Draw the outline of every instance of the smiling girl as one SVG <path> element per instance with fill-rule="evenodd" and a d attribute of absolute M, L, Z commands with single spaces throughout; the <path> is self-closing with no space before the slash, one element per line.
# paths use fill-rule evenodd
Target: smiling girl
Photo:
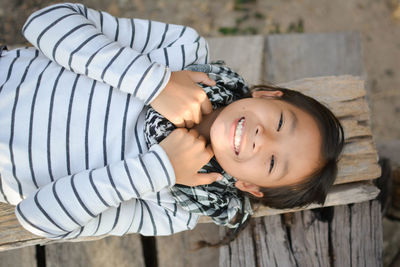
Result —
<path fill-rule="evenodd" d="M 208 64 L 208 45 L 192 28 L 147 20 L 120 18 L 76 4 L 65 3 L 48 7 L 33 13 L 24 26 L 23 33 L 35 47 L 21 48 L 1 52 L 0 64 L 0 201 L 15 205 L 17 218 L 24 227 L 35 234 L 49 238 L 76 238 L 80 236 L 121 235 L 132 233 L 147 235 L 167 235 L 194 228 L 200 215 L 210 216 L 216 223 L 239 229 L 253 213 L 247 193 L 272 207 L 283 208 L 323 202 L 336 174 L 336 162 L 343 145 L 343 133 L 339 122 L 328 109 L 313 99 L 294 91 L 281 88 L 260 87 L 251 93 L 242 78 L 231 70 L 218 64 Z"/>

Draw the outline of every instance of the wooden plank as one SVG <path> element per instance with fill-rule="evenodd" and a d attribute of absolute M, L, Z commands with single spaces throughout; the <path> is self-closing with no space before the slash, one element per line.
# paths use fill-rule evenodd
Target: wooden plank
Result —
<path fill-rule="evenodd" d="M 40 244 L 44 242 L 45 239 L 38 237 L 27 231 L 20 225 L 15 215 L 14 210 L 14 206 L 3 203 L 0 203 L 0 251 L 2 251 L 30 245 Z"/>
<path fill-rule="evenodd" d="M 345 138 L 347 139 L 356 138 L 354 137 L 372 136 L 371 128 L 367 125 L 361 124 L 356 120 L 352 119 L 344 119 L 340 121 L 343 127 L 343 129 L 345 134 Z"/>
<path fill-rule="evenodd" d="M 377 200 L 343 206 L 336 206 L 329 209 L 308 210 L 282 215 L 277 215 L 261 218 L 257 218 L 233 241 L 229 244 L 220 248 L 220 266 L 283 266 L 287 267 L 302 266 L 334 266 L 338 267 L 347 266 L 382 266 L 382 239 L 380 206 Z M 253 243 L 248 241 L 253 237 Z"/>
<path fill-rule="evenodd" d="M 340 205 L 352 203 L 357 203 L 373 199 L 379 194 L 379 190 L 373 185 L 368 183 L 362 182 L 358 182 L 360 183 L 342 184 L 333 186 L 329 193 L 325 202 L 324 207 Z M 266 207 L 260 207 L 257 211 L 257 216 L 271 215 L 289 212 L 322 207 L 322 205 L 312 204 L 306 208 L 290 209 L 282 210 L 274 209 Z"/>
<path fill-rule="evenodd" d="M 107 237 L 97 241 L 68 243 L 70 242 L 46 245 L 46 266 L 50 267 L 67 266 L 103 267 L 116 266 L 120 267 L 127 266 L 144 266 L 144 260 L 140 236 L 131 234 L 123 237 Z"/>
<path fill-rule="evenodd" d="M 369 108 L 366 100 L 364 97 L 360 98 L 359 98 L 351 100 L 338 102 L 331 102 L 327 104 L 333 113 L 340 119 L 344 117 L 350 117 L 350 116 L 354 118 L 357 116 L 357 118 L 365 118 L 369 120 Z"/>
<path fill-rule="evenodd" d="M 255 219 L 255 226 L 253 235 L 256 243 L 257 249 L 257 261 L 259 265 L 264 267 L 277 266 L 275 267 L 284 266 L 296 266 L 296 261 L 293 255 L 292 250 L 289 243 L 285 225 L 282 222 L 281 216 L 276 215 L 274 216 L 268 216 Z"/>
<path fill-rule="evenodd" d="M 317 219 L 312 211 L 306 210 L 307 211 L 297 212 L 293 214 L 294 223 L 290 229 L 291 237 L 291 245 L 296 262 L 298 266 L 305 266 L 309 267 L 314 266 L 330 266 L 329 253 L 329 245 L 328 241 L 329 227 L 328 222 Z"/>
<path fill-rule="evenodd" d="M 28 248 L 24 248 L 16 250 L 4 251 L 0 253 L 0 267 L 20 266 L 27 267 L 35 267 L 37 266 L 36 253 L 35 247 L 26 247 Z"/>
<path fill-rule="evenodd" d="M 350 210 L 349 206 L 345 205 L 341 205 L 339 206 L 335 206 L 334 211 L 334 215 L 331 226 L 331 235 L 333 255 L 332 259 L 334 267 L 351 266 L 351 257 L 350 240 L 351 236 L 350 219 Z"/>
<path fill-rule="evenodd" d="M 381 226 L 382 228 L 381 220 L 382 216 L 380 210 L 380 206 L 378 201 L 373 201 L 371 202 L 366 202 L 351 206 L 351 254 L 351 260 L 352 266 L 366 266 L 377 267 L 382 266 L 382 233 Z"/>
<path fill-rule="evenodd" d="M 362 154 L 376 154 L 376 149 L 373 140 L 368 138 L 369 139 L 358 140 L 360 141 L 354 142 L 348 142 L 344 147 L 342 154 L 342 156 L 356 156 Z"/>
<path fill-rule="evenodd" d="M 332 206 L 341 205 L 352 203 L 357 203 L 369 200 L 376 198 L 379 193 L 379 189 L 370 183 L 368 182 L 357 182 L 355 183 L 334 185 L 328 194 L 324 205 L 323 206 L 316 204 L 311 204 L 307 207 L 291 209 L 275 209 L 265 206 L 258 206 L 254 207 L 255 213 L 252 217 L 259 217 L 269 215 L 273 215 L 291 212 L 301 211 L 301 210 Z M 202 216 L 199 221 L 201 223 L 206 223 L 210 222 L 210 218 Z"/>
<path fill-rule="evenodd" d="M 219 266 L 236 266 L 241 267 L 254 266 L 258 266 L 257 260 L 254 256 L 258 250 L 254 245 L 252 234 L 252 227 L 246 227 L 240 234 L 240 238 L 236 238 L 235 242 L 231 242 L 228 246 L 221 247 L 220 252 L 221 257 L 220 259 Z M 225 235 L 225 229 L 221 233 L 221 237 Z"/>
<path fill-rule="evenodd" d="M 204 240 L 213 243 L 219 241 L 219 227 L 213 223 L 209 224 L 198 224 L 194 230 L 178 233 L 171 236 L 156 237 L 158 262 L 158 266 L 163 267 L 184 267 L 189 266 L 193 267 L 214 266 L 218 266 L 219 258 L 219 252 L 218 248 L 204 248 L 196 251 L 198 241 Z"/>
<path fill-rule="evenodd" d="M 269 81 L 277 83 L 287 81 L 295 80 L 300 78 L 333 75 L 339 75 L 348 74 L 358 76 L 365 76 L 365 71 L 363 65 L 362 48 L 361 35 L 356 32 L 340 32 L 336 33 L 318 33 L 290 34 L 268 35 L 266 43 L 266 73 L 265 77 Z"/>
<path fill-rule="evenodd" d="M 4 251 L 18 248 L 23 247 L 37 245 L 41 245 L 60 242 L 61 241 L 47 239 L 35 235 L 24 229 L 19 223 L 15 215 L 14 211 L 15 207 L 4 203 L 0 203 L 0 251 Z M 64 240 L 61 242 L 72 242 L 91 241 L 100 239 L 105 237 L 103 235 L 98 237 L 83 237 L 76 239 L 66 241 Z"/>
<path fill-rule="evenodd" d="M 342 266 L 382 266 L 382 216 L 379 201 L 373 200 L 374 201 L 365 202 L 348 206 L 335 207 L 335 216 L 332 222 L 332 232 L 331 232 L 333 255 L 333 266 L 341 267 Z"/>
<path fill-rule="evenodd" d="M 250 84 L 258 84 L 262 82 L 263 64 L 263 56 L 265 37 L 260 35 L 253 36 L 244 36 L 208 38 L 207 39 L 210 49 L 210 57 L 211 61 L 222 60 L 230 67 L 243 76 L 246 81 Z"/>
<path fill-rule="evenodd" d="M 348 101 L 360 98 L 366 96 L 366 93 L 364 85 L 364 81 L 357 76 L 345 75 L 339 75 L 335 76 L 327 76 L 307 78 L 299 79 L 295 80 L 287 79 L 288 82 L 277 84 L 280 86 L 289 88 L 295 90 L 301 91 L 301 92 L 319 100 L 327 104 L 339 102 Z M 303 76 L 306 77 L 311 77 L 309 76 Z"/>
<path fill-rule="evenodd" d="M 346 183 L 357 181 L 373 179 L 379 177 L 381 173 L 381 169 L 377 162 L 377 155 L 371 154 L 363 154 L 365 155 L 360 155 L 356 157 L 345 157 L 340 160 L 338 166 L 338 175 L 335 184 Z"/>

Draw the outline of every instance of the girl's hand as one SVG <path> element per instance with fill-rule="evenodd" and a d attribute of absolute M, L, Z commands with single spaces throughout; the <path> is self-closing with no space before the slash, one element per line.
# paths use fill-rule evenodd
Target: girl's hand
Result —
<path fill-rule="evenodd" d="M 211 113 L 212 109 L 211 103 L 203 89 L 195 83 L 202 83 L 211 86 L 215 85 L 215 81 L 211 79 L 204 73 L 185 70 L 183 71 L 172 72 L 169 82 L 163 90 L 150 104 L 153 108 L 176 126 L 178 127 L 193 128 L 194 123 L 199 124 L 201 120 L 202 114 L 207 114 Z"/>
<path fill-rule="evenodd" d="M 212 182 L 222 179 L 221 173 L 197 173 L 204 165 L 210 161 L 214 154 L 210 146 L 206 144 L 206 139 L 193 129 L 189 130 L 182 128 L 176 129 L 160 143 L 162 147 L 166 152 L 174 169 L 176 178 L 176 183 L 190 186 L 194 186 L 213 183 Z"/>

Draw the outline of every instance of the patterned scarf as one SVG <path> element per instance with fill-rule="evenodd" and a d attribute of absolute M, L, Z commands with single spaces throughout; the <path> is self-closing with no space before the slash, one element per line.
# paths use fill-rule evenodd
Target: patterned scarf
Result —
<path fill-rule="evenodd" d="M 240 192 L 234 185 L 236 180 L 222 169 L 214 157 L 199 171 L 201 173 L 218 172 L 223 175 L 223 180 L 215 182 L 209 185 L 203 185 L 192 187 L 177 184 L 170 189 L 175 200 L 186 210 L 192 213 L 209 216 L 216 224 L 238 229 L 252 214 L 252 209 L 250 203 L 249 198 Z M 216 86 L 208 86 L 199 84 L 205 91 L 212 104 L 214 110 L 219 107 L 225 106 L 243 97 L 249 92 L 247 85 L 243 78 L 229 68 L 224 66 L 222 61 L 214 63 L 188 66 L 188 70 L 204 72 L 208 74 L 210 78 L 216 81 Z M 144 130 L 146 143 L 148 147 L 154 144 L 158 144 L 176 128 L 171 122 L 166 119 L 160 114 L 150 107 L 146 114 Z"/>

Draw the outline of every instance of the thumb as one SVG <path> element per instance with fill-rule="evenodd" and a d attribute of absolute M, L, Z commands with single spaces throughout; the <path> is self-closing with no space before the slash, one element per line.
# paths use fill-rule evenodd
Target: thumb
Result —
<path fill-rule="evenodd" d="M 215 81 L 208 77 L 209 76 L 205 73 L 201 72 L 190 71 L 188 73 L 193 82 L 200 83 L 211 86 L 213 86 L 217 83 Z"/>
<path fill-rule="evenodd" d="M 222 180 L 222 175 L 219 173 L 198 173 L 194 176 L 194 180 L 197 186 L 198 185 L 204 185 L 213 183 L 213 182 Z"/>

